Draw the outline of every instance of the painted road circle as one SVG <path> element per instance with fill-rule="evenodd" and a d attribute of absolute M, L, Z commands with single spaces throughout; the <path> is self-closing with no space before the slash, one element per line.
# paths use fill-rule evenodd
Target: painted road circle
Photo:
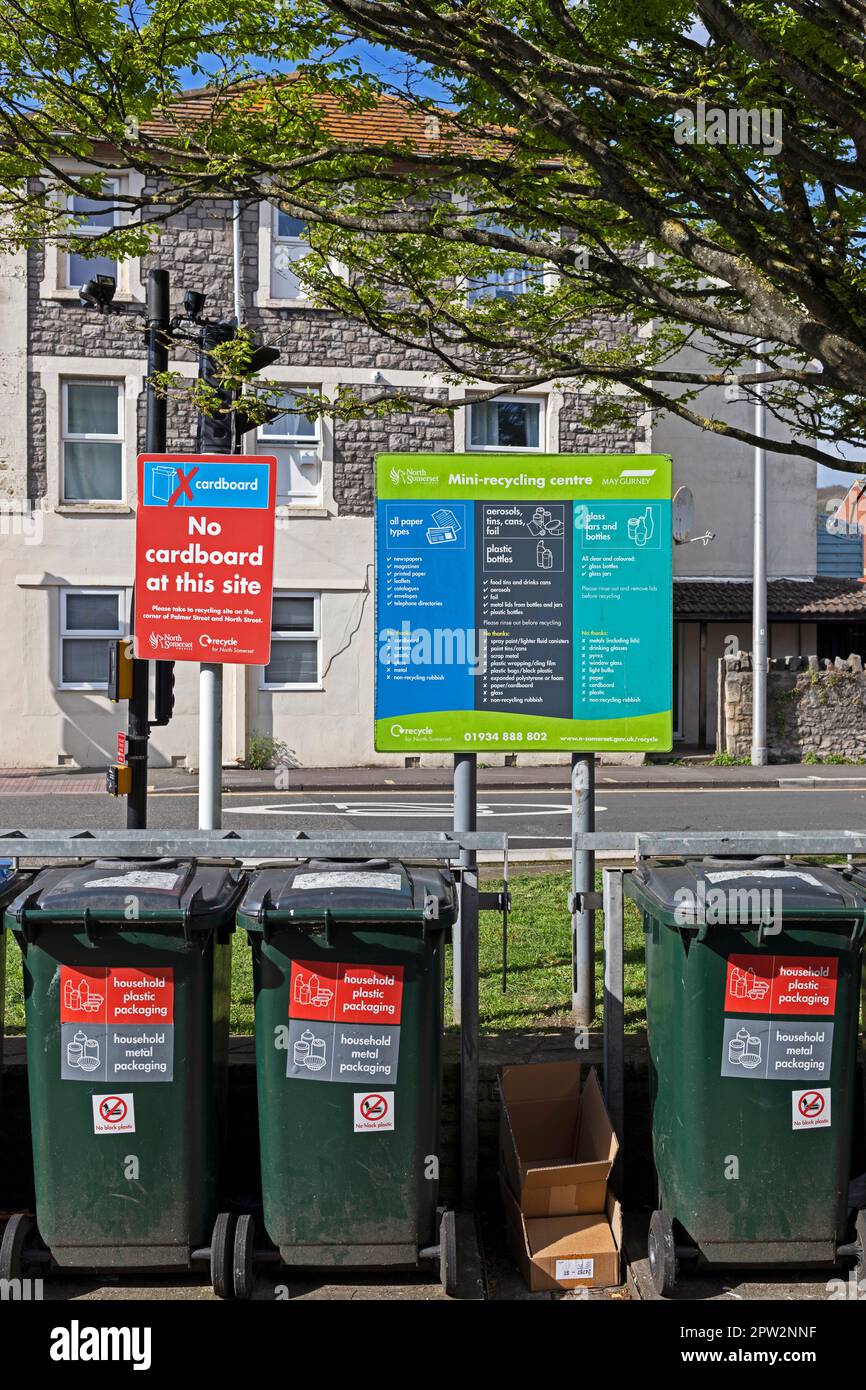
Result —
<path fill-rule="evenodd" d="M 388 1112 L 388 1099 L 382 1095 L 373 1094 L 364 1096 L 360 1102 L 360 1114 L 362 1119 L 366 1121 L 380 1121 L 386 1119 Z"/>
<path fill-rule="evenodd" d="M 825 1107 L 825 1098 L 819 1091 L 806 1091 L 798 1098 L 798 1109 L 805 1118 L 816 1118 L 821 1115 Z"/>
<path fill-rule="evenodd" d="M 107 1123 L 120 1124 L 126 1118 L 128 1109 L 126 1102 L 119 1096 L 106 1096 L 99 1102 L 99 1113 L 103 1121 Z"/>

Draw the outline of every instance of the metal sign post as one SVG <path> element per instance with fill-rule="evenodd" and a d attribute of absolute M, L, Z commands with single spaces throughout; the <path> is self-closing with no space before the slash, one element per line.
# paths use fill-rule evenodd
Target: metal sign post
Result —
<path fill-rule="evenodd" d="M 475 831 L 477 823 L 477 757 L 473 754 L 456 754 L 453 760 L 453 829 L 456 834 Z M 461 917 L 455 925 L 453 936 L 452 963 L 452 1005 L 454 1022 L 459 1026 L 462 1021 L 462 950 Z M 475 855 L 467 849 L 461 857 L 460 866 L 469 868 L 475 864 Z"/>
<path fill-rule="evenodd" d="M 198 828 L 207 830 L 221 828 L 221 775 L 223 680 L 222 666 L 214 664 L 201 664 L 199 670 L 199 766 L 198 789 Z"/>
<path fill-rule="evenodd" d="M 578 848 L 579 837 L 595 830 L 595 755 L 591 753 L 572 754 L 571 783 L 572 846 L 572 889 L 570 903 L 572 922 L 572 1006 L 576 1025 L 590 1027 L 595 1013 L 595 857 L 592 851 Z"/>
<path fill-rule="evenodd" d="M 454 1016 L 460 1027 L 460 1127 L 461 1207 L 466 1211 L 474 1209 L 477 1191 L 479 1082 L 478 1073 L 479 985 L 478 979 L 479 911 L 477 856 L 473 847 L 461 847 L 459 864 L 460 872 L 459 918 L 453 929 L 453 986 Z M 453 819 L 455 836 L 475 832 L 477 819 L 477 756 L 473 754 L 457 754 L 454 759 Z"/>

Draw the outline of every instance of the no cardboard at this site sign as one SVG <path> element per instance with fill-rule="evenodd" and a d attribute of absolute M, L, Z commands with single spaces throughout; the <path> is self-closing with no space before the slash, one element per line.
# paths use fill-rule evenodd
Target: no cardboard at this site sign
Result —
<path fill-rule="evenodd" d="M 134 656 L 145 659 L 264 665 L 270 660 L 276 484 L 276 459 L 264 456 L 152 454 L 139 456 L 136 538 Z"/>

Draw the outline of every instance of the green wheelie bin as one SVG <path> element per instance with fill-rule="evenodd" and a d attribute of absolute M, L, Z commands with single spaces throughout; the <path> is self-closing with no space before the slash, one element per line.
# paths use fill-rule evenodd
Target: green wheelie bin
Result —
<path fill-rule="evenodd" d="M 264 1230 L 286 1266 L 318 1268 L 418 1267 L 438 1256 L 445 1283 L 456 1281 L 450 1212 L 437 1230 L 441 1052 L 443 1022 L 445 938 L 456 912 L 455 882 L 448 869 L 384 860 L 349 862 L 312 860 L 261 869 L 251 880 L 236 921 L 248 934 L 253 956 L 258 1102 Z M 250 1214 L 239 1217 L 235 1235 L 234 1296 L 251 1296 L 255 1263 L 255 1224 Z"/>
<path fill-rule="evenodd" d="M 28 1216 L 12 1217 L 3 1239 L 0 1278 L 21 1278 L 35 1263 L 106 1270 L 187 1270 L 210 1258 L 213 1276 L 227 1278 L 233 1223 L 217 1211 L 218 1169 L 225 1109 L 230 993 L 231 933 L 246 878 L 235 868 L 164 859 L 99 861 L 45 870 L 8 905 L 4 920 L 23 952 L 28 1072 L 36 1201 L 36 1229 Z"/>
<path fill-rule="evenodd" d="M 0 859 L 0 912 L 6 903 L 16 896 L 31 879 L 32 875 L 15 870 L 11 859 Z M 5 986 L 6 966 L 5 935 L 0 940 L 0 1087 L 2 1087 L 3 1048 L 5 1016 Z M 0 1195 L 0 1208 L 3 1204 L 1 1193 Z"/>
<path fill-rule="evenodd" d="M 626 880 L 626 890 L 642 910 L 646 944 L 647 1022 L 651 1072 L 653 1149 L 658 1183 L 658 1208 L 651 1217 L 648 1254 L 656 1290 L 666 1297 L 674 1291 L 682 1260 L 722 1266 L 834 1267 L 847 1257 L 863 1262 L 864 1219 L 849 1210 L 862 948 L 866 903 L 849 878 L 838 870 L 766 857 L 751 860 L 643 861 Z"/>

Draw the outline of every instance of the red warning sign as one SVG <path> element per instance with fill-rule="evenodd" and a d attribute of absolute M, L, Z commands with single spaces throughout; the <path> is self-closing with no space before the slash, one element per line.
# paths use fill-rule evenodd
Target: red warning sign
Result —
<path fill-rule="evenodd" d="M 792 1129 L 797 1130 L 831 1128 L 831 1089 L 827 1087 L 792 1091 Z"/>
<path fill-rule="evenodd" d="M 289 1017 L 329 1022 L 399 1024 L 401 1019 L 403 979 L 403 967 L 388 967 L 379 965 L 293 961 L 289 994 Z"/>
<path fill-rule="evenodd" d="M 728 958 L 725 1003 L 725 1012 L 803 1016 L 824 1016 L 835 1014 L 839 958 L 823 956 L 777 956 L 756 953 L 749 955 L 733 955 Z"/>
<path fill-rule="evenodd" d="M 105 1122 L 121 1124 L 128 1112 L 127 1104 L 122 1097 L 111 1096 L 100 1099 L 99 1112 L 101 1117 Z"/>
<path fill-rule="evenodd" d="M 810 1118 L 819 1118 L 825 1107 L 825 1100 L 820 1091 L 809 1091 L 801 1094 L 798 1100 L 798 1109 L 801 1115 Z"/>
<path fill-rule="evenodd" d="M 94 1134 L 114 1134 L 135 1132 L 134 1097 L 132 1093 L 115 1093 L 92 1096 Z"/>
<path fill-rule="evenodd" d="M 382 1131 L 391 1131 L 395 1130 L 394 1105 L 394 1092 L 374 1093 L 356 1092 L 354 1096 L 354 1133 Z"/>

